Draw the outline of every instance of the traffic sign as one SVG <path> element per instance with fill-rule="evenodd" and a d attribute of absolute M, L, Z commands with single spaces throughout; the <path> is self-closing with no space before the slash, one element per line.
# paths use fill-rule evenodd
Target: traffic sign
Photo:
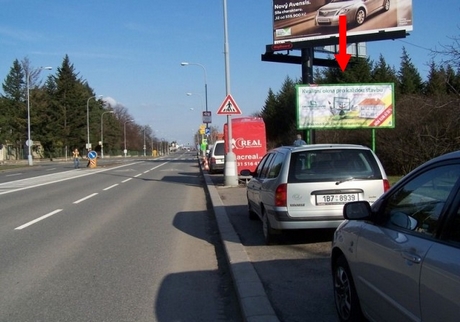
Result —
<path fill-rule="evenodd" d="M 224 100 L 217 112 L 217 114 L 222 115 L 238 115 L 242 114 L 242 113 L 232 96 L 229 94 Z"/>
<path fill-rule="evenodd" d="M 97 158 L 97 152 L 95 151 L 90 151 L 87 156 L 89 157 L 87 158 L 91 160 Z"/>
<path fill-rule="evenodd" d="M 210 128 L 206 128 L 205 131 L 205 135 L 208 136 L 212 133 L 211 132 Z"/>
<path fill-rule="evenodd" d="M 211 111 L 203 111 L 202 114 L 203 119 L 203 123 L 212 123 Z"/>

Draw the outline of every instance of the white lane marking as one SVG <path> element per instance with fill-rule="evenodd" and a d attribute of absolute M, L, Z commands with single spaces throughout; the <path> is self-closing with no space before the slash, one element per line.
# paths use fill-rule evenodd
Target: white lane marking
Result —
<path fill-rule="evenodd" d="M 29 222 L 14 229 L 17 230 L 22 230 L 22 229 L 32 225 L 53 215 L 58 213 L 62 211 L 64 209 L 58 209 L 51 212 L 49 213 L 36 219 Z"/>
<path fill-rule="evenodd" d="M 129 178 L 124 180 L 123 179 L 122 183 L 128 182 L 129 181 L 133 179 L 134 178 Z"/>
<path fill-rule="evenodd" d="M 105 191 L 106 191 L 119 185 L 117 184 L 115 184 L 113 185 L 103 189 Z"/>
<path fill-rule="evenodd" d="M 6 175 L 6 177 L 10 177 L 15 176 L 22 175 L 22 173 L 14 173 L 16 174 L 12 174 Z"/>
<path fill-rule="evenodd" d="M 150 172 L 150 170 L 147 170 L 143 172 L 144 174 Z"/>
<path fill-rule="evenodd" d="M 142 175 L 140 174 L 138 174 L 133 177 L 136 178 Z"/>
<path fill-rule="evenodd" d="M 58 169 L 56 168 L 51 168 L 49 169 L 44 170 L 46 171 L 50 171 Z"/>
<path fill-rule="evenodd" d="M 97 195 L 99 193 L 94 193 L 92 194 L 91 194 L 81 199 L 74 202 L 73 203 L 73 204 L 77 204 L 88 199 L 93 197 Z"/>
<path fill-rule="evenodd" d="M 135 162 L 129 164 L 117 166 L 118 167 L 109 168 L 98 170 L 93 170 L 78 172 L 79 174 L 74 176 L 63 178 L 58 179 L 38 184 L 34 184 L 30 186 L 26 186 L 0 192 L 0 195 L 6 194 L 33 188 L 55 183 L 69 180 L 86 176 L 101 172 L 104 172 L 136 164 L 141 162 Z M 8 182 L 0 183 L 0 187 L 2 186 L 26 182 L 34 180 L 41 179 L 58 175 L 66 174 L 70 172 L 76 173 L 74 169 L 67 171 L 40 176 L 17 180 Z"/>

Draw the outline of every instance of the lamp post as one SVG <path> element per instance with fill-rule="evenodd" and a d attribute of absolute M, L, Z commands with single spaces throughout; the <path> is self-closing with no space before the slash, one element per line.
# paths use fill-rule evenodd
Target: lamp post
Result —
<path fill-rule="evenodd" d="M 101 158 L 104 158 L 103 147 L 103 115 L 107 113 L 109 113 L 113 114 L 115 112 L 113 111 L 106 111 L 101 114 Z"/>
<path fill-rule="evenodd" d="M 146 136 L 146 130 L 149 126 L 150 125 L 146 125 L 145 127 L 144 125 L 143 141 L 143 145 L 144 157 L 146 156 L 146 139 L 145 134 Z"/>
<path fill-rule="evenodd" d="M 31 149 L 32 145 L 31 135 L 31 131 L 30 110 L 30 90 L 29 86 L 30 80 L 30 73 L 28 69 L 26 71 L 26 79 L 27 99 L 27 112 L 28 132 L 28 139 L 26 143 L 27 143 L 28 149 L 28 165 L 31 166 L 33 165 L 33 158 Z M 41 67 L 37 69 L 40 70 L 50 70 L 53 68 L 51 67 Z"/>
<path fill-rule="evenodd" d="M 99 97 L 100 98 L 104 96 L 102 95 L 98 95 L 100 96 L 93 96 L 88 98 L 87 101 L 87 143 L 86 148 L 87 150 L 91 149 L 89 126 L 89 103 L 90 99 Z"/>
<path fill-rule="evenodd" d="M 208 106 L 207 89 L 207 74 L 206 70 L 204 66 L 198 63 L 183 62 L 182 61 L 181 66 L 195 65 L 198 66 L 202 68 L 204 72 L 205 98 L 205 111 L 208 112 Z M 206 128 L 208 127 L 208 123 L 206 123 Z"/>
<path fill-rule="evenodd" d="M 126 137 L 126 123 L 133 121 L 131 119 L 124 122 L 124 157 L 128 156 L 127 155 Z"/>

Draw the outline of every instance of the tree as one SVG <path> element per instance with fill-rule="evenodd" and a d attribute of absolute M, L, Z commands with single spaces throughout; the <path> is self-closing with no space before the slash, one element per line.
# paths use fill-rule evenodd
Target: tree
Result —
<path fill-rule="evenodd" d="M 14 155 L 18 158 L 21 145 L 24 144 L 27 136 L 27 111 L 26 104 L 25 81 L 25 72 L 19 61 L 16 59 L 13 63 L 9 73 L 5 79 L 2 85 L 4 93 L 2 96 L 2 103 L 0 113 L 1 126 L 4 140 L 13 145 L 15 151 Z"/>
<path fill-rule="evenodd" d="M 423 82 L 421 77 L 418 71 L 412 62 L 407 52 L 403 46 L 403 55 L 402 53 L 400 68 L 398 72 L 398 84 L 399 90 L 401 94 L 415 94 L 423 92 Z"/>

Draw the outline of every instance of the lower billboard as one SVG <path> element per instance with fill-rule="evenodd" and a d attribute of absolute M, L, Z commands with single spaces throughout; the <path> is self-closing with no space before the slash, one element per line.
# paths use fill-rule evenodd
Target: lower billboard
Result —
<path fill-rule="evenodd" d="M 379 83 L 377 84 L 356 84 L 324 85 L 296 85 L 297 113 L 297 127 L 299 130 L 304 129 L 345 129 L 368 128 L 395 128 L 394 97 L 394 83 Z"/>

